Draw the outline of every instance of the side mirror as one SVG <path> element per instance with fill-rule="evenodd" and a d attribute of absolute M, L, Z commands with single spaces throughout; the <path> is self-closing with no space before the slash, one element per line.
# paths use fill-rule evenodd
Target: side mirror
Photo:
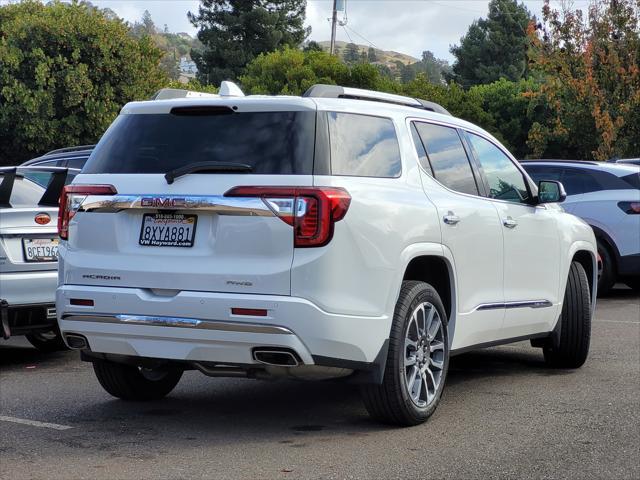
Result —
<path fill-rule="evenodd" d="M 567 196 L 566 192 L 561 182 L 548 180 L 539 181 L 538 190 L 538 204 L 553 203 L 559 203 L 564 201 Z"/>

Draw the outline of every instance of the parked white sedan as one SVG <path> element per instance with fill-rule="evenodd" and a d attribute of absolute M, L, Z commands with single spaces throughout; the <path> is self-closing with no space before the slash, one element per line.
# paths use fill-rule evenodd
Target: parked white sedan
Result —
<path fill-rule="evenodd" d="M 57 217 L 59 196 L 62 188 L 78 171 L 64 168 L 44 167 L 0 167 L 0 314 L 1 326 L 0 333 L 4 339 L 17 335 L 25 335 L 30 342 L 41 351 L 53 351 L 64 347 L 56 322 L 55 293 L 57 283 L 58 251 Z"/>

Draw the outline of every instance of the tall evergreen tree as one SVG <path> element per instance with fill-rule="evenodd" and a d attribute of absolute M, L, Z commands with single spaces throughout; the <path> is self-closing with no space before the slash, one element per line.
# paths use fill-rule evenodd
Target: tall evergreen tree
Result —
<path fill-rule="evenodd" d="M 527 52 L 528 46 L 527 27 L 534 19 L 526 7 L 515 0 L 491 0 L 489 4 L 489 13 L 486 19 L 477 20 L 469 28 L 465 36 L 461 38 L 460 44 L 452 47 L 451 52 L 456 58 L 453 68 L 453 79 L 465 87 L 470 87 L 474 85 L 491 83 L 503 77 L 516 82 L 527 75 Z"/>
<path fill-rule="evenodd" d="M 270 52 L 285 46 L 298 47 L 310 33 L 310 29 L 304 27 L 306 0 L 202 0 L 197 14 L 189 12 L 188 17 L 192 24 L 199 29 L 197 38 L 205 45 L 202 50 L 192 51 L 191 55 L 198 68 L 198 76 L 201 82 L 217 84 L 222 80 L 237 79 L 249 62 L 262 53 Z"/>
<path fill-rule="evenodd" d="M 360 52 L 359 48 L 356 44 L 352 43 L 348 43 L 345 48 L 344 57 L 344 61 L 348 63 L 357 63 L 360 59 Z"/>

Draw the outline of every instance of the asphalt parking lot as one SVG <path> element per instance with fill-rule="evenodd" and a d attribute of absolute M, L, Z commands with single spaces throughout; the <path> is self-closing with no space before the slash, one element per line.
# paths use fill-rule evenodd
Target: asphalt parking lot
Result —
<path fill-rule="evenodd" d="M 106 478 L 110 479 L 175 478 L 574 478 L 640 479 L 640 298 L 622 288 L 599 303 L 593 328 L 591 352 L 586 365 L 578 371 L 550 370 L 544 366 L 541 352 L 525 343 L 479 351 L 454 358 L 442 404 L 428 423 L 409 429 L 388 428 L 370 421 L 360 401 L 356 387 L 335 382 L 312 383 L 208 378 L 197 372 L 187 372 L 174 392 L 165 400 L 149 403 L 125 403 L 109 397 L 97 383 L 90 364 L 81 363 L 75 351 L 43 356 L 18 337 L 0 345 L 0 478 Z"/>

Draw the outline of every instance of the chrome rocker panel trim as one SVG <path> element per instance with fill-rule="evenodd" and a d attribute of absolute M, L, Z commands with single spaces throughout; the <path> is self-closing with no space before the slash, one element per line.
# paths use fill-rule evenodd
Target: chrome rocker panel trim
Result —
<path fill-rule="evenodd" d="M 241 332 L 264 334 L 294 335 L 292 331 L 287 328 L 274 325 L 228 322 L 179 317 L 145 316 L 141 315 L 119 315 L 85 314 L 79 313 L 77 314 L 64 314 L 61 320 L 68 321 L 73 321 L 118 324 L 164 327 L 185 328 L 220 331 Z"/>
<path fill-rule="evenodd" d="M 548 308 L 553 306 L 553 303 L 548 300 L 534 300 L 530 301 L 524 301 L 502 302 L 489 303 L 480 305 L 475 308 L 474 311 L 500 309 L 528 308 L 534 308 L 532 309 L 543 308 Z"/>

